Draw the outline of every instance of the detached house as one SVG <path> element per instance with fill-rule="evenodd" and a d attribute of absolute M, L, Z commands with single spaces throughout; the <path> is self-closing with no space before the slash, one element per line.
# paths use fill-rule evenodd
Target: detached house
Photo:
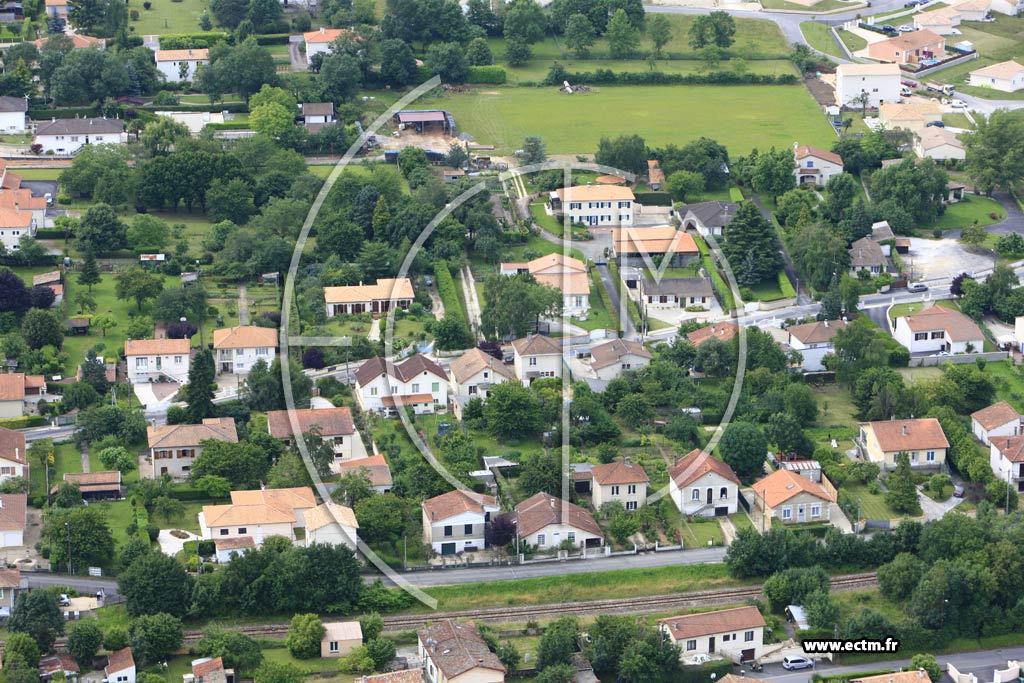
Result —
<path fill-rule="evenodd" d="M 927 29 L 901 34 L 889 39 L 869 44 L 868 48 L 868 58 L 883 62 L 917 64 L 926 59 L 941 58 L 945 52 L 945 39 L 940 35 Z"/>
<path fill-rule="evenodd" d="M 27 375 L 23 373 L 0 374 L 0 418 L 14 418 L 21 417 L 35 410 L 36 405 L 45 392 L 45 377 L 41 375 Z"/>
<path fill-rule="evenodd" d="M 969 86 L 988 88 L 1005 92 L 1015 92 L 1024 88 L 1024 66 L 1013 59 L 971 71 L 969 77 Z"/>
<path fill-rule="evenodd" d="M 951 159 L 962 160 L 966 159 L 966 152 L 963 144 L 959 139 L 956 133 L 948 129 L 931 126 L 919 131 L 915 134 L 914 151 L 920 158 L 930 158 L 936 160 L 946 160 Z"/>
<path fill-rule="evenodd" d="M 24 97 L 0 96 L 0 131 L 10 134 L 23 134 L 26 130 L 26 121 L 28 105 L 28 99 Z"/>
<path fill-rule="evenodd" d="M 337 473 L 342 463 L 361 460 L 367 458 L 367 451 L 355 427 L 349 407 L 335 407 L 333 408 L 320 408 L 268 411 L 267 416 L 268 430 L 271 436 L 281 440 L 290 446 L 295 438 L 291 417 L 295 417 L 300 435 L 316 430 L 324 441 L 331 446 L 335 454 L 335 459 L 330 465 L 331 471 Z"/>
<path fill-rule="evenodd" d="M 514 369 L 516 377 L 521 381 L 524 386 L 529 386 L 534 380 L 549 377 L 561 377 L 563 369 L 563 352 L 560 342 L 544 335 L 531 335 L 531 336 L 513 341 L 514 361 Z"/>
<path fill-rule="evenodd" d="M 579 223 L 591 227 L 610 227 L 618 225 L 632 225 L 636 208 L 634 193 L 627 187 L 612 185 L 585 185 L 559 189 L 549 194 L 552 210 L 557 215 L 568 216 L 571 223 Z"/>
<path fill-rule="evenodd" d="M 1024 491 L 1024 436 L 1016 435 L 1014 436 L 992 436 L 990 440 L 990 464 L 996 479 L 1011 485 L 1019 492 Z"/>
<path fill-rule="evenodd" d="M 347 622 L 333 622 L 323 623 L 324 633 L 321 639 L 321 645 L 320 649 L 322 658 L 333 658 L 344 657 L 363 644 L 363 636 L 360 621 L 349 621 Z"/>
<path fill-rule="evenodd" d="M 739 207 L 737 203 L 717 201 L 710 201 L 687 205 L 683 211 L 682 218 L 682 225 L 685 230 L 692 230 L 703 236 L 722 236 Z"/>
<path fill-rule="evenodd" d="M 122 119 L 109 119 L 104 117 L 97 118 L 55 119 L 50 122 L 39 123 L 32 143 L 42 145 L 41 154 L 72 155 L 88 144 L 125 144 L 124 123 Z"/>
<path fill-rule="evenodd" d="M 331 44 L 343 35 L 350 32 L 345 29 L 334 29 L 321 27 L 317 30 L 303 33 L 307 59 L 311 59 L 315 54 L 324 54 L 329 53 Z"/>
<path fill-rule="evenodd" d="M 418 647 L 424 683 L 504 683 L 506 668 L 494 653 L 492 653 L 472 622 L 460 623 L 447 619 L 418 631 Z"/>
<path fill-rule="evenodd" d="M 27 442 L 23 433 L 0 426 L 0 484 L 13 477 L 29 478 L 29 464 L 26 458 Z"/>
<path fill-rule="evenodd" d="M 738 495 L 740 480 L 728 464 L 701 449 L 694 449 L 684 457 L 678 460 L 668 468 L 670 497 L 682 514 L 706 517 L 727 515 L 736 513 L 738 509 Z"/>
<path fill-rule="evenodd" d="M 911 466 L 917 468 L 940 468 L 945 461 L 949 444 L 938 420 L 934 418 L 920 418 L 916 419 L 879 421 L 860 424 L 859 446 L 867 460 L 880 465 L 883 470 L 895 470 L 897 455 L 901 452 L 908 453 Z"/>
<path fill-rule="evenodd" d="M 238 438 L 234 418 L 205 418 L 201 424 L 186 424 L 151 426 L 147 428 L 148 445 L 150 450 L 151 464 L 148 474 L 149 478 L 157 478 L 167 474 L 176 479 L 183 479 L 188 477 L 192 466 L 202 450 L 202 444 L 207 441 L 218 441 L 232 443 L 238 443 Z"/>
<path fill-rule="evenodd" d="M 125 648 L 112 652 L 108 656 L 108 663 L 104 670 L 106 680 L 110 683 L 136 683 L 136 667 L 130 646 Z"/>
<path fill-rule="evenodd" d="M 619 266 L 624 267 L 632 266 L 643 267 L 650 262 L 655 270 L 659 269 L 667 259 L 667 267 L 682 267 L 699 257 L 699 250 L 693 237 L 688 233 L 678 230 L 672 225 L 652 227 L 621 227 L 613 229 L 613 250 Z"/>
<path fill-rule="evenodd" d="M 155 51 L 155 59 L 158 71 L 162 74 L 168 83 L 182 83 L 194 80 L 199 66 L 209 64 L 209 49 L 158 50 Z"/>
<path fill-rule="evenodd" d="M 620 376 L 624 372 L 638 370 L 650 364 L 653 356 L 642 343 L 616 338 L 610 341 L 592 347 L 590 367 L 598 378 L 604 380 L 610 380 Z"/>
<path fill-rule="evenodd" d="M 541 549 L 557 549 L 565 542 L 575 547 L 600 547 L 603 543 L 603 535 L 599 526 L 589 512 L 578 506 L 544 492 L 539 492 L 515 507 L 517 535 L 518 539 L 527 545 Z"/>
<path fill-rule="evenodd" d="M 840 330 L 846 329 L 847 325 L 846 320 L 827 320 L 785 328 L 789 336 L 789 345 L 791 349 L 799 352 L 803 358 L 802 367 L 805 371 L 812 372 L 820 371 L 825 369 L 822 359 L 827 355 L 833 352 L 833 340 Z"/>
<path fill-rule="evenodd" d="M 591 471 L 592 485 L 592 501 L 595 509 L 599 509 L 603 504 L 616 502 L 621 503 L 626 510 L 634 510 L 646 504 L 647 490 L 649 482 L 649 477 L 640 465 L 624 461 L 594 466 Z"/>
<path fill-rule="evenodd" d="M 394 418 L 402 407 L 411 406 L 416 414 L 433 414 L 437 408 L 445 408 L 448 400 L 448 375 L 435 361 L 417 353 L 398 365 L 379 357 L 375 357 L 365 361 L 355 373 L 355 389 L 356 397 L 362 410 Z"/>
<path fill-rule="evenodd" d="M 837 502 L 837 493 L 829 481 L 823 477 L 820 484 L 787 469 L 780 469 L 756 482 L 752 487 L 762 514 L 766 518 L 776 518 L 786 524 L 797 523 L 828 521 L 831 513 L 830 506 Z"/>
<path fill-rule="evenodd" d="M 152 382 L 165 378 L 182 384 L 187 383 L 190 364 L 190 339 L 168 339 L 125 340 L 125 351 L 128 380 L 133 384 Z"/>
<path fill-rule="evenodd" d="M 372 456 L 356 460 L 338 463 L 339 474 L 343 476 L 350 473 L 354 473 L 365 477 L 370 487 L 377 493 L 385 493 L 391 490 L 393 483 L 392 474 L 384 456 L 378 453 Z"/>
<path fill-rule="evenodd" d="M 877 276 L 886 271 L 887 259 L 881 245 L 870 236 L 866 236 L 852 243 L 849 250 L 851 275 L 857 276 L 860 271 L 865 270 L 873 276 Z"/>
<path fill-rule="evenodd" d="M 453 407 L 457 417 L 461 418 L 462 408 L 473 398 L 487 399 L 489 388 L 516 379 L 513 369 L 507 366 L 500 360 L 478 348 L 473 348 L 452 362 L 448 369 L 452 391 Z"/>
<path fill-rule="evenodd" d="M 728 342 L 738 334 L 739 328 L 735 323 L 727 322 L 719 322 L 698 329 L 687 334 L 688 341 L 695 346 L 698 346 L 709 339 L 717 339 L 723 342 Z"/>
<path fill-rule="evenodd" d="M 794 158 L 796 166 L 794 173 L 798 185 L 808 183 L 815 185 L 824 185 L 834 176 L 842 173 L 844 168 L 842 157 L 837 154 L 808 145 L 802 145 L 794 144 Z"/>
<path fill-rule="evenodd" d="M 205 657 L 191 661 L 191 674 L 183 674 L 183 683 L 235 683 L 235 673 L 233 669 L 225 668 L 221 657 L 212 658 Z"/>
<path fill-rule="evenodd" d="M 0 548 L 14 548 L 26 546 L 24 535 L 27 523 L 27 494 L 0 494 Z"/>
<path fill-rule="evenodd" d="M 898 64 L 852 64 L 842 64 L 836 67 L 836 95 L 839 106 L 854 109 L 861 109 L 865 104 L 869 108 L 876 108 L 884 101 L 894 101 L 900 98 L 901 82 L 901 73 Z"/>
<path fill-rule="evenodd" d="M 0 207 L 0 241 L 7 251 L 16 251 L 20 249 L 20 242 L 25 237 L 35 237 L 38 224 L 34 221 L 32 212 L 12 208 Z"/>
<path fill-rule="evenodd" d="M 913 354 L 921 355 L 939 352 L 960 353 L 981 352 L 984 347 L 984 335 L 976 323 L 963 313 L 935 305 L 917 313 L 896 318 L 893 337 Z"/>
<path fill-rule="evenodd" d="M 984 444 L 989 445 L 992 438 L 999 437 L 1006 437 L 1022 435 L 1022 421 L 1021 416 L 1007 401 L 1000 401 L 971 414 L 972 433 Z"/>
<path fill-rule="evenodd" d="M 324 288 L 327 317 L 345 315 L 369 313 L 374 315 L 385 314 L 393 308 L 407 310 L 412 303 L 415 295 L 411 281 L 407 278 L 380 278 L 375 285 L 361 285 L 330 287 Z"/>
<path fill-rule="evenodd" d="M 757 607 L 750 606 L 674 617 L 659 620 L 660 629 L 673 643 L 680 646 L 680 657 L 685 660 L 698 654 L 720 655 L 736 662 L 757 660 L 761 656 L 763 648 L 764 630 L 767 624 Z"/>
<path fill-rule="evenodd" d="M 590 304 L 589 299 L 590 285 L 585 264 L 578 259 L 557 253 L 552 253 L 524 263 L 516 262 L 505 262 L 500 264 L 500 274 L 510 276 L 520 273 L 530 273 L 539 283 L 552 287 L 563 294 L 562 310 L 571 315 L 583 315 L 589 310 Z"/>
<path fill-rule="evenodd" d="M 222 373 L 247 374 L 259 360 L 263 360 L 269 367 L 275 359 L 278 345 L 278 334 L 276 329 L 253 326 L 237 326 L 230 328 L 223 328 L 214 331 L 214 349 L 218 374 Z"/>
<path fill-rule="evenodd" d="M 959 9 L 955 5 L 917 14 L 913 18 L 914 27 L 920 31 L 926 30 L 942 36 L 951 35 L 959 33 L 956 29 L 963 17 Z"/>
<path fill-rule="evenodd" d="M 499 509 L 496 497 L 458 489 L 423 501 L 422 509 L 423 542 L 430 545 L 434 552 L 443 555 L 451 555 L 461 552 L 482 550 L 485 546 L 485 528 L 492 515 L 498 513 Z"/>
<path fill-rule="evenodd" d="M 682 278 L 664 278 L 659 281 L 649 278 L 640 279 L 639 298 L 647 306 L 652 308 L 680 310 L 692 306 L 701 307 L 706 310 L 710 308 L 716 300 L 710 280 L 702 277 L 686 277 Z"/>

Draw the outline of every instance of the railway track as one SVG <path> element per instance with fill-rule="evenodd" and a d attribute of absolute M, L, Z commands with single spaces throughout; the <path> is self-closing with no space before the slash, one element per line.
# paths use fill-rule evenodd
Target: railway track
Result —
<path fill-rule="evenodd" d="M 419 629 L 427 623 L 445 619 L 471 619 L 494 625 L 515 624 L 553 619 L 564 615 L 591 616 L 602 614 L 649 614 L 698 607 L 735 604 L 762 597 L 761 585 L 631 598 L 573 602 L 543 605 L 516 606 L 407 615 L 384 616 L 385 632 L 395 632 Z M 831 591 L 836 592 L 872 588 L 878 586 L 875 572 L 835 576 L 831 581 Z M 257 639 L 284 639 L 288 630 L 288 623 L 239 626 L 233 629 Z M 202 636 L 200 630 L 187 630 L 184 635 L 184 646 L 194 645 Z M 58 639 L 58 649 L 64 646 L 63 639 Z"/>

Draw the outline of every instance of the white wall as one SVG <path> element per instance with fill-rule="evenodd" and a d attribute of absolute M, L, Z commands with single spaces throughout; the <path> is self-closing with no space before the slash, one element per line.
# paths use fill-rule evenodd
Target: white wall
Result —
<path fill-rule="evenodd" d="M 2 243 L 7 251 L 15 251 L 20 249 L 20 241 L 24 236 L 35 236 L 35 229 L 31 226 L 21 228 L 0 228 L 0 243 Z"/>
<path fill-rule="evenodd" d="M 592 500 L 595 508 L 599 509 L 602 505 L 612 502 L 620 502 L 624 508 L 630 509 L 628 503 L 635 503 L 635 509 L 646 504 L 647 488 L 647 483 L 611 485 L 600 486 L 593 482 L 592 487 Z"/>
<path fill-rule="evenodd" d="M 802 368 L 810 372 L 825 370 L 822 360 L 827 354 L 834 352 L 831 343 L 814 343 L 807 345 L 790 335 L 789 340 L 790 345 L 793 350 L 799 351 L 803 359 Z"/>
<path fill-rule="evenodd" d="M 882 101 L 895 101 L 900 98 L 900 73 L 889 75 L 848 75 L 840 76 L 837 71 L 837 98 L 841 106 L 860 108 L 864 105 L 858 99 L 862 93 L 867 93 L 869 97 L 867 107 L 876 109 Z"/>
<path fill-rule="evenodd" d="M 670 495 L 677 508 L 684 514 L 711 517 L 715 516 L 715 508 L 726 506 L 730 515 L 736 513 L 738 509 L 738 489 L 737 485 L 714 472 L 709 472 L 680 490 L 675 481 L 670 479 Z M 711 506 L 706 505 L 708 488 L 712 488 L 712 502 Z M 721 494 L 722 487 L 726 489 L 726 497 L 722 499 Z M 698 499 L 694 500 L 694 491 L 697 491 Z"/>
<path fill-rule="evenodd" d="M 203 60 L 161 61 L 156 63 L 158 71 L 163 75 L 168 83 L 188 82 L 194 78 L 198 65 L 203 64 L 207 64 L 208 60 Z M 180 65 L 184 63 L 187 67 L 186 74 L 184 80 L 180 74 Z"/>
<path fill-rule="evenodd" d="M 515 376 L 520 379 L 524 386 L 529 386 L 531 379 L 538 379 L 544 377 L 562 377 L 562 354 L 521 356 L 515 352 L 514 361 Z"/>
<path fill-rule="evenodd" d="M 187 383 L 190 364 L 190 354 L 173 355 L 128 356 L 126 361 L 129 383 L 144 383 L 162 376 L 168 376 L 181 383 Z M 159 371 L 157 367 L 157 361 L 159 357 L 160 363 Z"/>
<path fill-rule="evenodd" d="M 972 418 L 972 432 L 985 446 L 990 445 L 991 438 L 996 437 L 1002 437 L 1015 436 L 1019 434 L 1021 425 L 1019 419 L 1015 419 L 986 431 L 978 421 Z"/>
<path fill-rule="evenodd" d="M 569 539 L 569 534 L 574 534 L 573 542 L 575 547 L 584 547 L 587 538 L 600 538 L 600 537 L 566 524 L 550 524 L 527 536 L 521 537 L 520 541 L 529 546 L 536 546 L 542 549 L 556 549 L 565 541 Z M 539 536 L 543 536 L 543 543 L 540 543 Z"/>
<path fill-rule="evenodd" d="M 111 134 L 69 135 L 38 135 L 33 138 L 33 143 L 42 145 L 41 153 L 45 154 L 49 152 L 56 154 L 67 155 L 75 153 L 87 144 L 87 139 L 89 144 L 124 144 L 123 134 L 113 133 Z"/>
<path fill-rule="evenodd" d="M 216 361 L 217 373 L 230 372 L 237 374 L 247 374 L 259 360 L 263 360 L 268 366 L 272 364 L 276 357 L 276 347 L 248 347 L 236 349 L 222 349 L 216 350 Z M 231 367 L 225 367 L 226 363 Z"/>
<path fill-rule="evenodd" d="M 365 411 L 380 411 L 386 407 L 382 400 L 386 397 L 402 397 L 423 394 L 430 394 L 433 400 L 432 405 L 416 408 L 416 414 L 433 413 L 436 407 L 443 407 L 447 406 L 448 381 L 428 372 L 424 372 L 410 381 L 404 383 L 399 379 L 386 374 L 380 375 L 365 385 L 357 385 L 357 395 L 361 408 Z"/>
<path fill-rule="evenodd" d="M 578 222 L 590 226 L 633 225 L 634 206 L 632 200 L 614 200 L 612 201 L 603 201 L 563 202 L 563 212 L 568 214 L 571 222 Z"/>
<path fill-rule="evenodd" d="M 0 112 L 0 130 L 9 133 L 24 133 L 26 129 L 26 112 Z"/>
<path fill-rule="evenodd" d="M 685 639 L 677 642 L 681 646 L 680 658 L 684 661 L 697 654 L 718 654 L 739 662 L 741 651 L 754 648 L 754 659 L 760 658 L 763 650 L 763 626 L 734 632 L 720 633 Z M 662 624 L 661 628 L 664 632 L 669 633 L 667 624 Z M 747 641 L 746 637 L 752 630 L 752 640 Z M 714 651 L 710 647 L 710 641 L 714 637 Z M 729 641 L 723 641 L 724 637 L 728 637 Z"/>

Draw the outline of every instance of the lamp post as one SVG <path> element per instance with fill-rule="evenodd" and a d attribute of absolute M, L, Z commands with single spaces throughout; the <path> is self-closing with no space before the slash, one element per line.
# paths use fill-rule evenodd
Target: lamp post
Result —
<path fill-rule="evenodd" d="M 69 575 L 73 573 L 72 569 L 71 558 L 71 547 L 70 526 L 70 522 L 65 520 L 64 526 L 65 524 L 68 546 L 68 557 L 67 561 L 68 567 L 68 573 Z"/>

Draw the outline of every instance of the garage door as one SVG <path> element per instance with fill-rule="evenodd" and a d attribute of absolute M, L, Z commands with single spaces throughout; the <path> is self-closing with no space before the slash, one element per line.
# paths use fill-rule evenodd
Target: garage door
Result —
<path fill-rule="evenodd" d="M 715 507 L 715 516 L 725 516 L 729 514 L 729 509 L 727 505 L 722 507 Z"/>
<path fill-rule="evenodd" d="M 456 554 L 456 543 L 443 543 L 441 547 L 441 555 L 452 555 Z"/>
<path fill-rule="evenodd" d="M 4 547 L 17 547 L 23 545 L 23 539 L 22 532 L 16 532 L 5 532 L 3 536 L 3 543 Z"/>

